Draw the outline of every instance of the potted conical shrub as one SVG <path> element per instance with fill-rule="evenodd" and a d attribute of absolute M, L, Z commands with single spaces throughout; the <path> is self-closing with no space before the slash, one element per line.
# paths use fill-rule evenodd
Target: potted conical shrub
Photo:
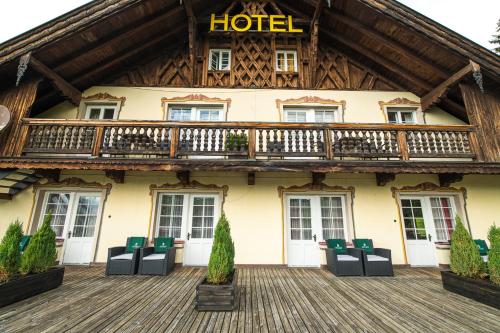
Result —
<path fill-rule="evenodd" d="M 24 253 L 20 254 L 20 244 L 22 236 L 22 228 L 20 223 L 16 222 L 10 225 L 0 245 L 0 260 L 2 275 L 4 277 L 4 283 L 0 283 L 0 307 L 22 300 L 55 288 L 62 284 L 64 273 L 64 267 L 55 267 L 56 262 L 55 234 L 50 226 L 51 216 L 47 216 L 44 221 L 43 224 L 30 240 Z"/>
<path fill-rule="evenodd" d="M 234 309 L 237 284 L 237 276 L 234 267 L 234 258 L 235 254 L 234 245 L 231 235 L 229 222 L 223 212 L 215 229 L 214 239 L 206 276 L 197 286 L 196 307 L 197 311 L 231 311 Z"/>
<path fill-rule="evenodd" d="M 486 271 L 486 263 L 484 263 L 480 255 L 479 249 L 457 215 L 455 229 L 451 237 L 450 264 L 451 271 L 441 271 L 443 288 L 447 290 L 500 309 L 500 288 L 493 283 L 489 281 Z"/>

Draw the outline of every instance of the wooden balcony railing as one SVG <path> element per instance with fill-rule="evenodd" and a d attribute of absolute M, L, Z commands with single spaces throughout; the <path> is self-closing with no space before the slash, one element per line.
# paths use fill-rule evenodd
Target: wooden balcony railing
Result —
<path fill-rule="evenodd" d="M 457 158 L 472 159 L 476 158 L 478 150 L 474 127 L 470 126 L 440 126 L 372 124 L 315 124 L 223 122 L 211 123 L 186 123 L 151 121 L 111 121 L 23 119 L 23 127 L 16 151 L 18 156 L 40 154 L 51 156 L 78 157 L 84 155 L 103 158 L 148 158 L 167 159 L 191 157 L 209 158 L 217 156 L 231 158 L 280 158 L 295 157 L 321 159 L 395 159 L 408 160 L 418 158 Z"/>

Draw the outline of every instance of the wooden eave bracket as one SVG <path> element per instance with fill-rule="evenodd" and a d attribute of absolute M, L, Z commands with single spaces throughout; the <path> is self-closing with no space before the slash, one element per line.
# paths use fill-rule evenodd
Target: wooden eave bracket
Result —
<path fill-rule="evenodd" d="M 248 185 L 255 185 L 256 183 L 256 176 L 255 172 L 250 172 L 248 173 L 248 177 L 247 181 Z"/>
<path fill-rule="evenodd" d="M 421 98 L 422 111 L 427 111 L 431 107 L 440 101 L 447 93 L 451 86 L 458 83 L 467 75 L 471 73 L 480 73 L 480 66 L 476 63 L 469 59 L 469 64 L 454 74 L 426 95 Z M 482 84 L 476 79 L 481 88 Z"/>
<path fill-rule="evenodd" d="M 60 178 L 61 170 L 59 169 L 39 169 L 35 170 L 34 174 L 39 176 L 45 178 L 51 182 L 59 182 Z"/>
<path fill-rule="evenodd" d="M 318 172 L 313 172 L 312 175 L 312 183 L 314 186 L 318 186 L 322 184 L 326 177 L 326 173 Z"/>
<path fill-rule="evenodd" d="M 440 187 L 449 187 L 454 183 L 459 182 L 463 180 L 463 174 L 455 173 L 443 173 L 445 174 L 440 174 L 438 175 Z"/>
<path fill-rule="evenodd" d="M 176 173 L 177 180 L 178 179 L 179 180 L 181 184 L 186 185 L 190 183 L 190 171 L 180 171 Z"/>
<path fill-rule="evenodd" d="M 105 173 L 106 177 L 114 181 L 118 184 L 123 184 L 125 181 L 125 171 L 123 170 L 106 170 Z"/>
<path fill-rule="evenodd" d="M 396 175 L 392 173 L 376 173 L 376 180 L 377 186 L 384 186 L 391 182 L 395 180 Z"/>
<path fill-rule="evenodd" d="M 54 71 L 38 60 L 32 56 L 31 56 L 29 61 L 35 70 L 48 79 L 53 82 L 54 86 L 66 97 L 76 106 L 79 106 L 82 97 L 82 93 L 71 84 L 64 79 L 58 74 Z"/>

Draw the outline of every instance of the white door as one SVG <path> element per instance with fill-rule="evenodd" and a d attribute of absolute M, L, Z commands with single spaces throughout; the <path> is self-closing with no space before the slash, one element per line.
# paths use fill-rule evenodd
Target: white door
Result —
<path fill-rule="evenodd" d="M 422 197 L 401 197 L 401 207 L 403 220 L 405 239 L 408 261 L 411 266 L 438 266 L 434 242 L 436 239 L 434 228 L 434 222 L 428 204 L 428 198 Z"/>
<path fill-rule="evenodd" d="M 89 264 L 92 260 L 92 255 L 95 242 L 96 227 L 98 222 L 100 201 L 100 194 L 76 193 L 74 199 L 66 240 L 65 239 L 63 262 L 66 264 Z"/>
<path fill-rule="evenodd" d="M 209 260 L 213 242 L 214 231 L 216 226 L 219 214 L 218 195 L 193 194 L 189 194 L 189 210 L 187 228 L 187 235 L 184 250 L 184 265 L 193 266 L 207 266 Z"/>
<path fill-rule="evenodd" d="M 319 244 L 320 230 L 317 215 L 318 211 L 313 208 L 313 198 L 309 197 L 291 196 L 287 198 L 288 214 L 287 232 L 288 234 L 288 265 L 300 267 L 320 267 L 320 251 Z"/>

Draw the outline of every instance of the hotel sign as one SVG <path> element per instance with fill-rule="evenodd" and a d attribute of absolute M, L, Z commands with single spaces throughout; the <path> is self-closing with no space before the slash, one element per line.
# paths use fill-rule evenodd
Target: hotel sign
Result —
<path fill-rule="evenodd" d="M 302 33 L 303 29 L 294 27 L 293 19 L 292 16 L 278 15 L 253 15 L 239 14 L 234 16 L 230 19 L 228 14 L 226 14 L 222 17 L 218 17 L 214 14 L 211 14 L 210 27 L 210 31 L 228 31 L 245 32 L 249 31 L 266 32 Z"/>

